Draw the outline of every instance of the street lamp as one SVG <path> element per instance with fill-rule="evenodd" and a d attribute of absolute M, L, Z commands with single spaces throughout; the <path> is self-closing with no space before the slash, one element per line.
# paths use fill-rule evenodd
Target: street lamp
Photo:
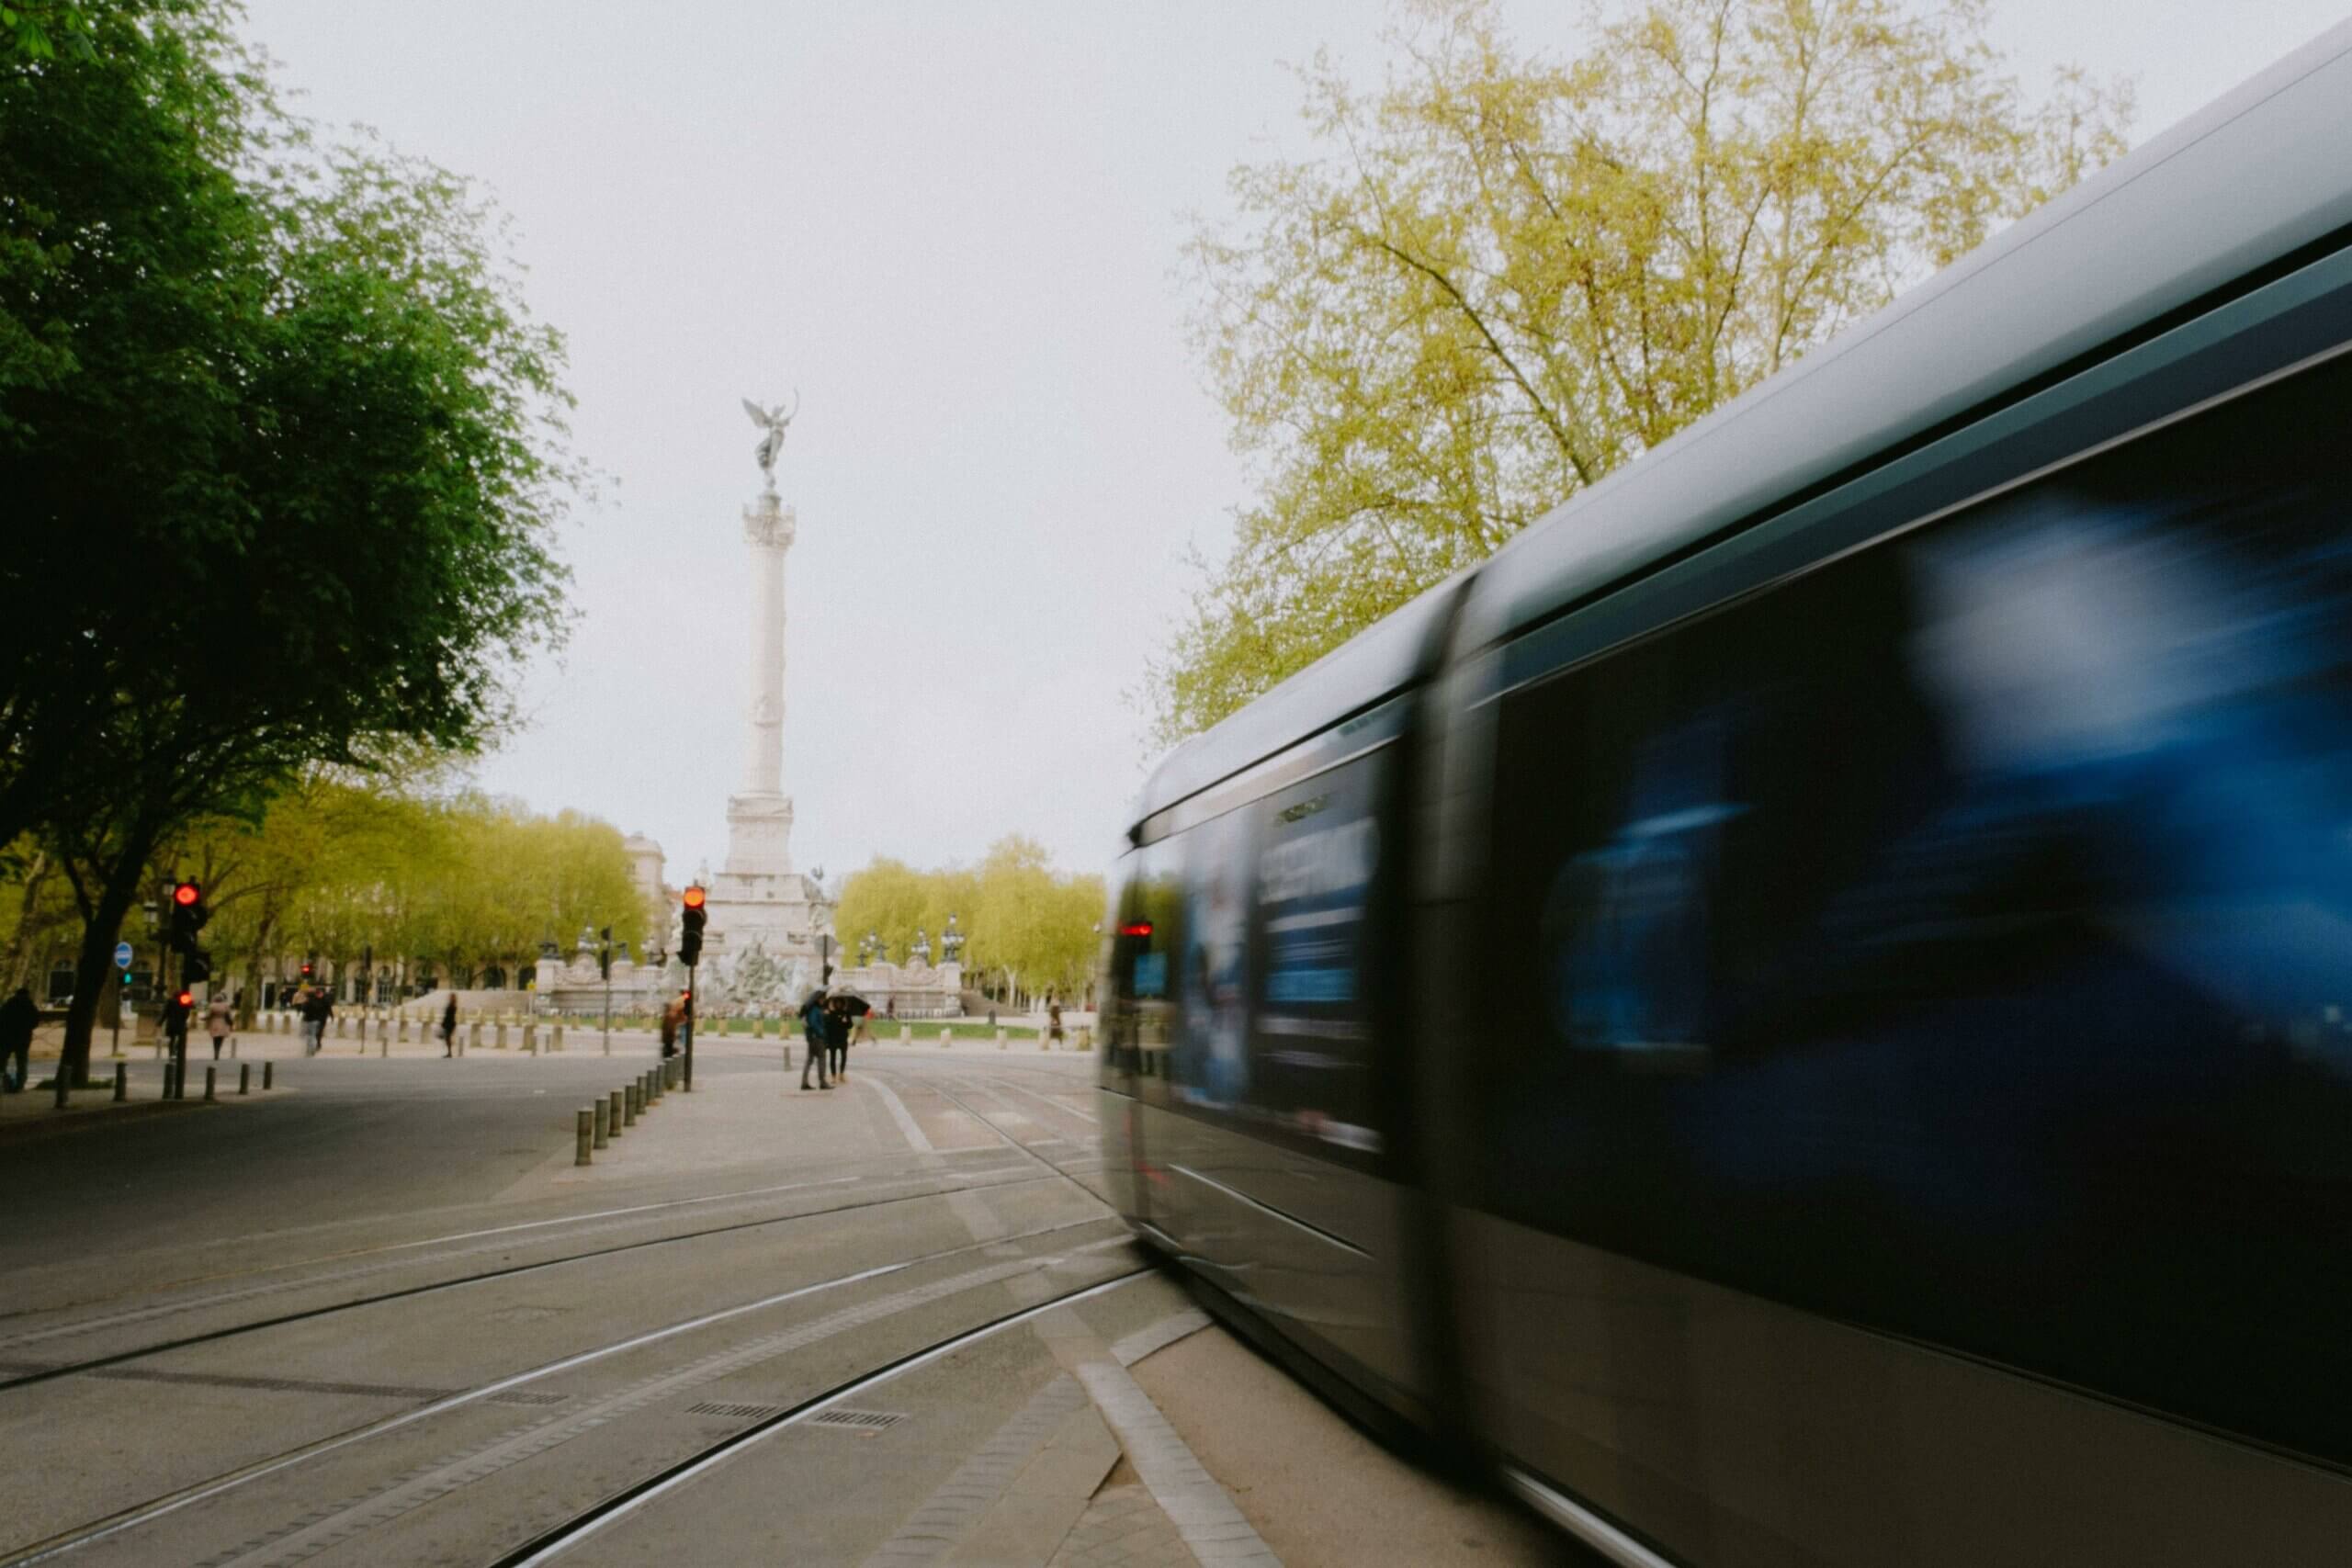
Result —
<path fill-rule="evenodd" d="M 926 964 L 930 959 L 932 949 L 927 934 L 923 928 L 918 927 L 914 939 L 910 948 L 910 960 Z"/>
<path fill-rule="evenodd" d="M 947 918 L 946 927 L 942 939 L 944 953 L 943 962 L 946 964 L 958 963 L 958 955 L 966 939 L 958 928 L 957 918 L 952 911 Z"/>

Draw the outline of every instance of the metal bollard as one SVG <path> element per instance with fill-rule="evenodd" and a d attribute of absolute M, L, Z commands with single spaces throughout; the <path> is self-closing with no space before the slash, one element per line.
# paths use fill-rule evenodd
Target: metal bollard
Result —
<path fill-rule="evenodd" d="M 635 1082 L 634 1096 L 637 1101 L 639 1114 L 642 1115 L 649 1111 L 654 1100 L 652 1080 L 654 1073 L 650 1069 L 639 1074 Z"/>
<path fill-rule="evenodd" d="M 912 1027 L 910 1023 L 902 1023 L 900 1032 L 899 1042 L 901 1045 L 911 1044 L 913 1038 Z"/>
<path fill-rule="evenodd" d="M 1080 1052 L 1091 1052 L 1092 1048 L 1092 1025 L 1081 1025 L 1077 1027 L 1075 1049 Z"/>
<path fill-rule="evenodd" d="M 591 1165 L 594 1130 L 592 1109 L 582 1106 L 577 1111 L 576 1126 L 575 1167 Z"/>
<path fill-rule="evenodd" d="M 274 1075 L 274 1061 L 265 1061 L 262 1086 L 265 1092 L 269 1091 L 273 1088 Z"/>
<path fill-rule="evenodd" d="M 665 1092 L 679 1089 L 684 1082 L 684 1064 L 683 1056 L 672 1058 L 665 1086 Z"/>
<path fill-rule="evenodd" d="M 1004 1027 L 999 1026 L 996 1031 L 996 1042 L 1001 1051 L 1007 1049 L 1008 1042 L 1008 1032 Z"/>
<path fill-rule="evenodd" d="M 125 1068 L 119 1064 L 114 1077 L 112 1100 L 117 1103 L 124 1103 L 127 1100 L 127 1076 Z"/>
<path fill-rule="evenodd" d="M 608 1106 L 605 1100 L 601 1098 L 592 1103 L 594 1118 L 593 1136 L 594 1148 L 601 1149 L 607 1147 L 610 1132 L 608 1122 Z"/>
<path fill-rule="evenodd" d="M 378 1025 L 378 1039 L 379 1049 L 379 1059 L 388 1059 L 390 1041 L 390 1024 L 379 1021 Z"/>
<path fill-rule="evenodd" d="M 205 1070 L 205 1089 L 203 1099 L 206 1103 L 217 1103 L 217 1067 L 208 1066 Z"/>
<path fill-rule="evenodd" d="M 169 1100 L 175 1098 L 174 1066 L 168 1058 L 164 1062 L 162 1077 L 161 1100 Z"/>
<path fill-rule="evenodd" d="M 942 1049 L 949 1048 L 952 1043 L 952 1031 L 948 1028 L 943 1027 L 940 1032 L 939 1043 Z"/>
<path fill-rule="evenodd" d="M 526 1022 L 522 1028 L 522 1042 L 525 1052 L 535 1056 L 537 1053 L 537 1027 L 536 1022 Z"/>
<path fill-rule="evenodd" d="M 250 1064 L 241 1062 L 240 1066 L 238 1093 L 241 1097 L 250 1093 Z"/>
<path fill-rule="evenodd" d="M 503 1050 L 507 1048 L 507 1024 L 502 1021 L 495 1025 L 493 1049 Z"/>
<path fill-rule="evenodd" d="M 633 1126 L 637 1121 L 640 1107 L 639 1103 L 642 1092 L 642 1085 L 639 1082 L 624 1086 L 621 1109 L 623 1126 Z"/>
<path fill-rule="evenodd" d="M 622 1089 L 615 1089 L 609 1094 L 610 1118 L 613 1135 L 618 1136 L 622 1129 L 624 1095 Z"/>
<path fill-rule="evenodd" d="M 564 1024 L 557 1023 L 552 1028 L 549 1050 L 560 1054 L 564 1048 L 563 1039 L 564 1033 Z"/>
<path fill-rule="evenodd" d="M 465 1039 L 466 1045 L 470 1048 L 479 1048 L 481 1043 L 482 1025 L 478 1020 L 469 1024 Z"/>

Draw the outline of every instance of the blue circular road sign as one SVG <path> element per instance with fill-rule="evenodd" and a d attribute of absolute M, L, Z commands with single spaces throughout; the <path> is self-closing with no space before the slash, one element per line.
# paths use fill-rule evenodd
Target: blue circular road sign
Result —
<path fill-rule="evenodd" d="M 118 968 L 127 971 L 130 968 L 133 961 L 133 947 L 129 942 L 119 942 L 114 951 L 114 960 Z"/>

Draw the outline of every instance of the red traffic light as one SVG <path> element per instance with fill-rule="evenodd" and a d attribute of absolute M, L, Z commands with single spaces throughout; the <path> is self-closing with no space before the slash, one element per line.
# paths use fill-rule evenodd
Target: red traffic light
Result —
<path fill-rule="evenodd" d="M 175 887 L 173 897 L 175 903 L 184 907 L 196 905 L 201 897 L 201 890 L 198 884 L 190 881 L 177 884 Z"/>
<path fill-rule="evenodd" d="M 305 961 L 300 967 L 300 973 L 303 977 L 310 977 L 313 973 L 313 964 Z"/>
<path fill-rule="evenodd" d="M 697 885 L 685 889 L 683 895 L 683 902 L 684 907 L 691 909 L 699 909 L 705 907 L 707 896 L 705 889 Z"/>
<path fill-rule="evenodd" d="M 1122 937 L 1149 937 L 1155 929 L 1150 921 L 1135 921 L 1120 925 L 1117 929 L 1117 934 Z"/>
<path fill-rule="evenodd" d="M 192 991 L 184 988 L 177 995 L 175 998 L 177 1005 L 183 1008 L 191 1008 L 194 1000 Z"/>

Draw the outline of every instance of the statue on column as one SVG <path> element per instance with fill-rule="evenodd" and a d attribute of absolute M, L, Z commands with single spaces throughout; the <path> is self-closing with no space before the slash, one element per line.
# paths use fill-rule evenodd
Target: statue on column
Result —
<path fill-rule="evenodd" d="M 798 398 L 796 388 L 791 412 L 786 413 L 783 403 L 765 410 L 747 398 L 741 400 L 743 408 L 754 424 L 763 433 L 755 449 L 755 457 L 763 473 L 768 488 L 773 489 L 773 467 L 784 443 L 788 425 L 797 415 Z"/>

